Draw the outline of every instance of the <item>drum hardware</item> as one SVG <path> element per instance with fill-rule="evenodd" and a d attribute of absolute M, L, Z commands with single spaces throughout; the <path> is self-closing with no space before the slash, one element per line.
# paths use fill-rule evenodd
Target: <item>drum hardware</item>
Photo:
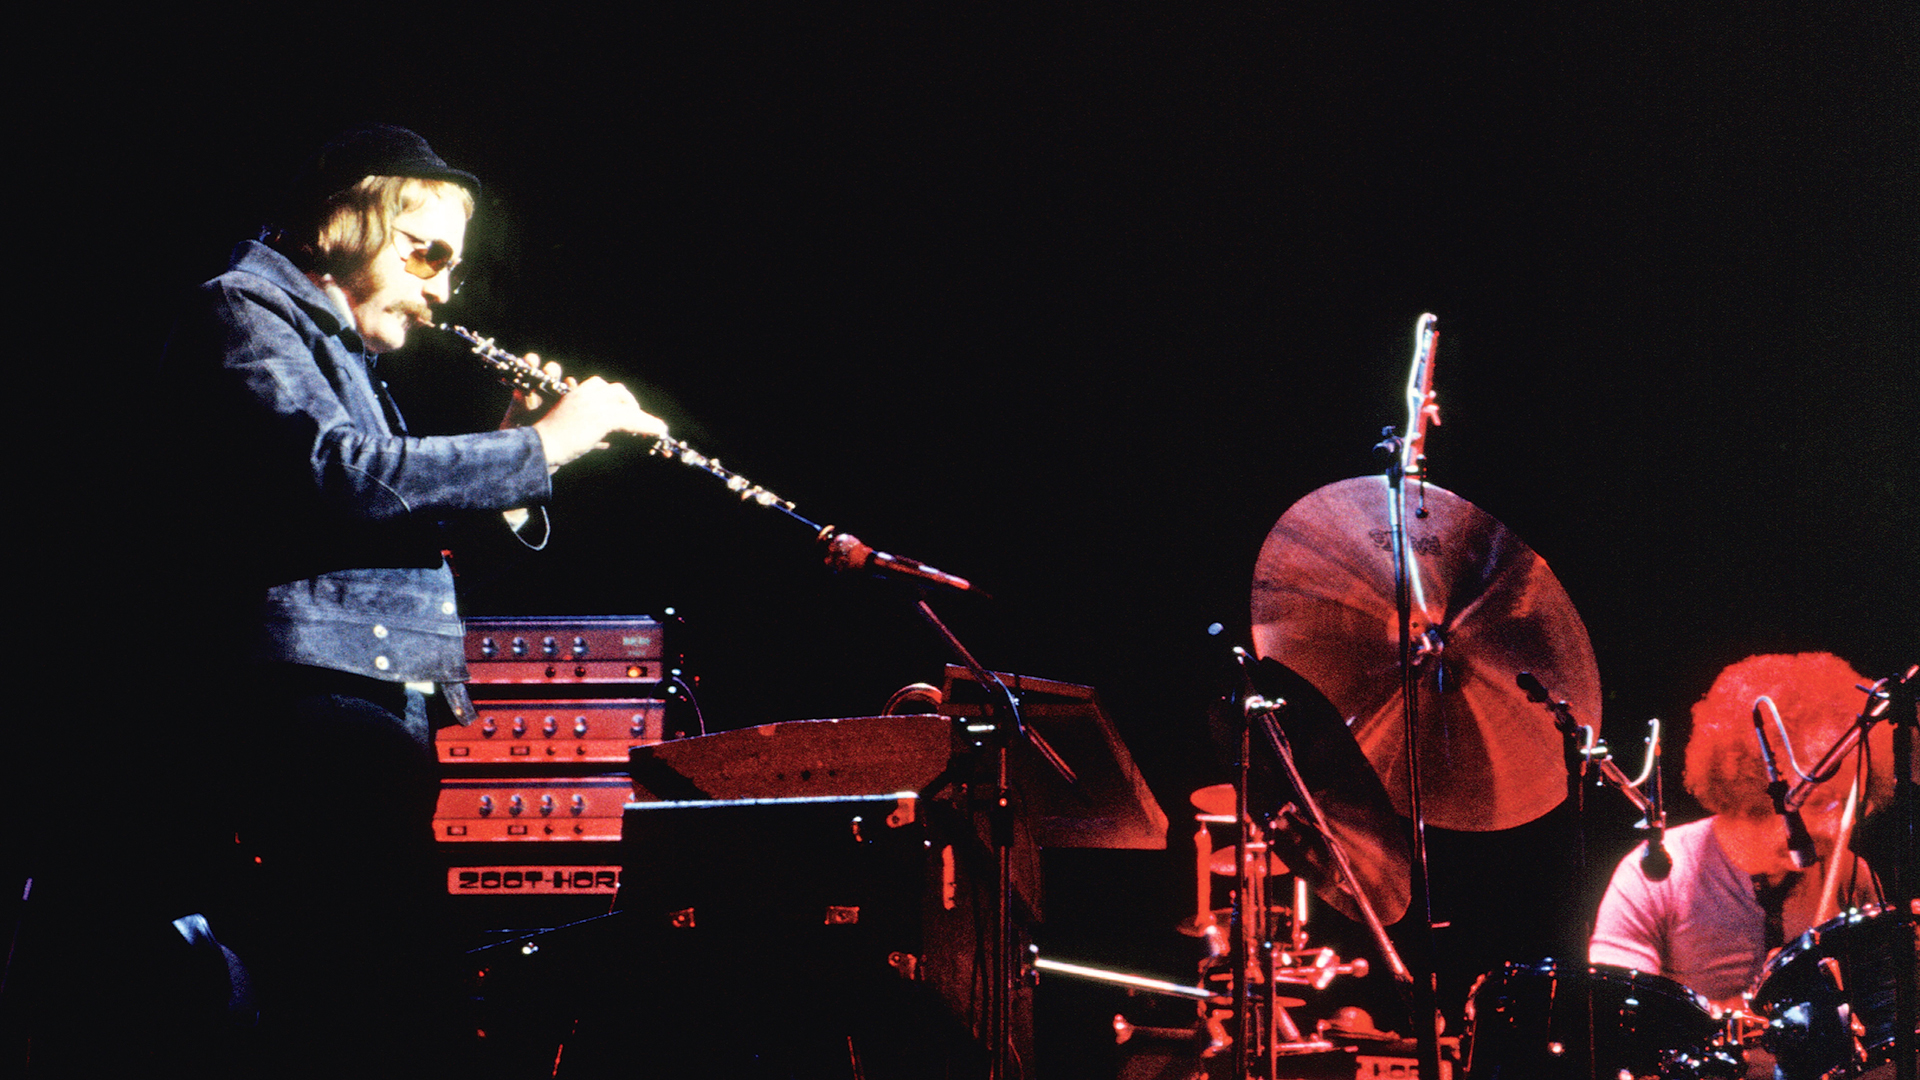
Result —
<path fill-rule="evenodd" d="M 1900 1032 L 1897 985 L 1902 975 L 1920 979 L 1920 963 L 1913 958 L 1920 943 L 1920 910 L 1912 907 L 1904 914 L 1892 907 L 1872 906 L 1849 911 L 1802 934 L 1769 959 L 1748 1005 L 1764 1024 L 1757 1041 L 1774 1055 L 1783 1080 L 1820 1080 L 1860 1077 L 1879 1066 L 1898 1062 L 1897 1045 Z"/>
<path fill-rule="evenodd" d="M 1336 1046 L 1317 1032 L 1303 1032 L 1288 1011 L 1306 1002 L 1280 993 L 1283 987 L 1323 990 L 1339 975 L 1364 976 L 1371 966 L 1364 960 L 1343 963 L 1332 948 L 1312 949 L 1307 934 L 1309 890 L 1372 925 L 1383 954 L 1402 979 L 1410 979 L 1386 935 L 1372 898 L 1383 895 L 1397 917 L 1405 909 L 1406 893 L 1393 888 L 1405 875 L 1406 855 L 1385 791 L 1332 707 L 1306 681 L 1274 661 L 1255 661 L 1245 650 L 1235 649 L 1241 687 L 1215 711 L 1237 740 L 1238 778 L 1232 783 L 1201 788 L 1191 795 L 1195 809 L 1195 911 L 1180 930 L 1207 939 L 1210 954 L 1201 964 L 1201 984 L 1215 989 L 1200 1012 L 1201 1030 L 1209 1035 L 1203 1058 L 1231 1055 L 1237 1075 L 1277 1077 L 1279 1058 L 1333 1051 Z M 1222 913 L 1212 908 L 1213 878 L 1232 875 L 1231 906 Z M 1237 842 L 1215 849 L 1210 831 L 1214 826 L 1233 826 Z M 1290 906 L 1273 894 L 1276 881 L 1292 870 Z M 1255 764 L 1255 744 L 1266 747 Z"/>
<path fill-rule="evenodd" d="M 1368 973 L 1370 966 L 1366 958 L 1356 958 L 1349 963 L 1340 963 L 1334 949 L 1324 947 L 1306 954 L 1296 950 L 1276 951 L 1274 955 L 1276 962 L 1272 975 L 1274 981 L 1291 985 L 1308 986 L 1316 990 L 1325 990 L 1336 976 L 1347 975 L 1363 979 Z M 1307 957 L 1311 957 L 1311 963 L 1301 963 Z"/>
<path fill-rule="evenodd" d="M 1433 330 L 1433 315 L 1423 314 L 1416 326 L 1414 356 L 1409 383 L 1409 418 L 1403 443 L 1388 428 L 1376 449 L 1399 450 L 1401 455 L 1386 469 L 1384 479 L 1389 491 L 1387 516 L 1394 588 L 1395 621 L 1402 727 L 1401 751 L 1412 830 L 1411 857 L 1417 876 L 1417 892 L 1426 933 L 1424 944 L 1429 978 L 1416 984 L 1409 976 L 1400 981 L 1419 1043 L 1419 1066 L 1423 1075 L 1439 1077 L 1440 1063 L 1437 1036 L 1444 1023 L 1438 1004 L 1431 880 L 1425 834 L 1428 818 L 1423 807 L 1421 756 L 1419 750 L 1419 693 L 1424 659 L 1444 687 L 1446 666 L 1437 659 L 1445 638 L 1427 619 L 1416 640 L 1413 612 L 1416 601 L 1426 616 L 1427 602 L 1418 563 L 1409 553 L 1404 480 L 1410 473 L 1419 481 L 1418 519 L 1429 518 L 1423 447 L 1427 423 L 1438 418 L 1437 404 L 1430 389 L 1437 335 Z M 1384 929 L 1375 931 L 1384 941 Z"/>
<path fill-rule="evenodd" d="M 1745 1075 L 1744 1055 L 1704 998 L 1672 980 L 1607 965 L 1577 967 L 1550 959 L 1535 963 L 1508 963 L 1481 977 L 1469 993 L 1465 1073 L 1467 1080 L 1575 1080 L 1592 1076 L 1663 1080 L 1738 1080 Z"/>
<path fill-rule="evenodd" d="M 1226 847 L 1213 852 L 1209 861 L 1209 869 L 1213 875 L 1223 877 L 1236 875 L 1239 871 L 1240 860 L 1238 847 Z M 1284 876 L 1289 872 L 1286 864 L 1281 861 L 1278 855 L 1255 848 L 1257 853 L 1249 856 L 1255 874 L 1272 877 Z M 1266 854 L 1264 860 L 1260 858 L 1260 854 Z"/>
<path fill-rule="evenodd" d="M 1306 1036 L 1288 1011 L 1308 1004 L 1305 999 L 1280 994 L 1281 986 L 1309 987 L 1323 991 L 1336 975 L 1364 976 L 1368 967 L 1364 960 L 1339 965 L 1332 949 L 1318 950 L 1325 958 L 1317 965 L 1301 966 L 1301 956 L 1267 941 L 1257 945 L 1257 962 L 1242 970 L 1229 955 L 1211 956 L 1201 964 L 1203 983 L 1220 984 L 1200 1010 L 1203 1026 L 1209 1033 L 1210 1048 L 1202 1057 L 1216 1056 L 1229 1047 L 1243 1048 L 1247 1059 L 1259 1055 L 1266 1059 L 1265 1077 L 1277 1076 L 1272 1062 L 1276 1057 L 1325 1052 L 1335 1046 L 1321 1035 Z M 1237 1022 L 1244 1015 L 1253 1023 Z"/>
<path fill-rule="evenodd" d="M 1424 955 L 1434 952 L 1425 837 L 1427 826 L 1471 832 L 1501 831 L 1535 821 L 1566 799 L 1564 758 L 1512 680 L 1523 669 L 1542 674 L 1590 716 L 1599 714 L 1600 688 L 1591 642 L 1562 586 L 1539 557 L 1494 518 L 1427 480 L 1425 428 L 1439 416 L 1432 387 L 1436 336 L 1433 316 L 1423 315 L 1416 325 L 1404 440 L 1388 428 L 1374 450 L 1387 464 L 1383 475 L 1345 480 L 1311 492 L 1287 510 L 1266 537 L 1255 570 L 1251 610 L 1256 651 L 1297 671 L 1331 701 L 1386 788 L 1393 810 L 1411 821 L 1411 899 L 1425 920 Z M 1431 959 L 1413 987 L 1422 1074 L 1439 1073 Z"/>
<path fill-rule="evenodd" d="M 1546 705 L 1565 741 L 1570 768 L 1570 785 L 1581 784 L 1590 767 L 1602 781 L 1622 794 L 1644 816 L 1635 829 L 1650 834 L 1642 864 L 1650 880 L 1662 880 L 1671 869 L 1671 859 L 1663 846 L 1666 823 L 1661 775 L 1662 746 L 1660 720 L 1651 717 L 1642 771 L 1630 781 L 1615 761 L 1609 747 L 1599 740 L 1595 727 L 1580 723 L 1567 701 L 1556 696 L 1532 673 L 1524 670 L 1516 676 L 1516 685 L 1535 703 Z"/>
<path fill-rule="evenodd" d="M 1779 770 L 1774 751 L 1767 736 L 1763 719 L 1763 705 L 1771 712 L 1785 750 L 1794 769 L 1804 780 L 1806 776 L 1794 758 L 1790 740 L 1777 707 L 1769 696 L 1761 695 L 1752 705 L 1752 719 L 1762 758 L 1769 780 L 1766 790 L 1774 805 L 1774 812 L 1785 819 L 1788 833 L 1788 851 L 1795 869 L 1806 869 L 1812 866 L 1817 858 L 1814 842 L 1797 807 L 1787 805 L 1789 786 Z"/>
<path fill-rule="evenodd" d="M 1409 863 L 1405 834 L 1381 779 L 1360 749 L 1342 717 L 1312 683 L 1278 660 L 1256 659 L 1238 648 L 1233 651 L 1241 679 L 1259 693 L 1241 693 L 1241 706 L 1250 698 L 1259 715 L 1270 701 L 1284 703 L 1278 713 L 1243 717 L 1242 708 L 1230 707 L 1234 723 L 1246 727 L 1248 785 L 1246 821 L 1257 828 L 1241 842 L 1262 844 L 1283 864 L 1301 874 L 1320 900 L 1358 923 L 1369 923 L 1368 908 L 1382 925 L 1396 921 L 1407 911 Z M 1240 859 L 1241 865 L 1258 866 L 1258 859 Z"/>
<path fill-rule="evenodd" d="M 1586 778 L 1590 773 L 1625 797 L 1643 816 L 1635 828 L 1648 834 L 1640 867 L 1650 880 L 1663 880 L 1672 870 L 1672 859 L 1664 844 L 1666 822 L 1660 764 L 1661 744 L 1659 719 L 1650 719 L 1643 767 L 1638 778 L 1629 780 L 1598 735 L 1596 726 L 1582 723 L 1569 701 L 1554 694 L 1532 671 L 1520 671 L 1514 682 L 1530 701 L 1545 707 L 1561 736 L 1567 782 L 1567 797 L 1574 807 L 1574 895 L 1587 895 L 1591 870 L 1587 855 L 1587 823 Z M 1611 985 L 1596 976 L 1571 979 L 1562 1012 L 1586 1018 L 1578 1029 L 1595 1033 L 1591 1044 L 1582 1038 L 1568 1077 L 1607 1077 L 1622 1060 L 1600 1037 L 1612 1021 L 1613 1000 L 1599 995 Z M 1690 1080 L 1718 1075 L 1717 1049 L 1701 1050 L 1686 1043 L 1657 1048 L 1672 1051 L 1689 1062 L 1662 1064 L 1663 1072 L 1646 1074 Z M 1592 937 L 1593 915 L 1585 914 L 1580 940 Z M 1644 1053 L 1635 1067 L 1647 1065 Z"/>
<path fill-rule="evenodd" d="M 1124 1045 L 1137 1035 L 1174 1042 L 1185 1041 L 1192 1038 L 1194 1034 L 1190 1029 L 1143 1025 L 1131 1023 L 1124 1014 L 1115 1014 L 1112 1023 L 1116 1045 Z"/>
<path fill-rule="evenodd" d="M 1763 697 L 1753 703 L 1756 729 L 1769 770 L 1769 792 L 1792 833 L 1805 833 L 1798 812 L 1817 787 L 1830 781 L 1856 751 L 1864 762 L 1868 735 L 1874 724 L 1888 720 L 1892 729 L 1894 796 L 1882 822 L 1870 818 L 1862 830 L 1891 843 L 1866 853 L 1887 885 L 1887 905 L 1839 915 L 1807 932 L 1771 959 L 1753 999 L 1755 1010 L 1768 1017 L 1768 1032 L 1763 1041 L 1776 1055 L 1786 1080 L 1829 1075 L 1851 1078 L 1885 1062 L 1901 1080 L 1920 1075 L 1920 943 L 1911 927 L 1920 909 L 1914 870 L 1920 863 L 1920 787 L 1916 787 L 1913 733 L 1917 725 L 1913 692 L 1920 665 L 1910 665 L 1898 673 L 1859 687 L 1866 699 L 1853 724 L 1828 747 L 1811 770 L 1803 769 L 1772 701 Z M 1825 891 L 1836 886 L 1842 854 L 1860 840 L 1851 836 L 1859 797 L 1857 777 L 1841 821 L 1848 838 L 1836 844 L 1817 914 L 1825 914 L 1834 904 Z M 1772 712 L 1789 763 L 1799 779 L 1788 788 L 1775 766 L 1767 744 L 1762 708 Z M 1812 843 L 1803 839 L 1795 863 L 1812 863 Z M 1886 938 L 1870 950 L 1848 944 L 1876 935 Z M 1825 983 L 1808 974 L 1793 974 L 1796 963 L 1802 971 L 1820 970 Z"/>

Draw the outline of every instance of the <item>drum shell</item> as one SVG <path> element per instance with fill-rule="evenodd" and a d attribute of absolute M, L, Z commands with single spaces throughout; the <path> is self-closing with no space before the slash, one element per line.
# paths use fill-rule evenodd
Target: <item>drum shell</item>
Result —
<path fill-rule="evenodd" d="M 1595 1075 L 1689 1080 L 1741 1076 L 1743 1071 L 1738 1052 L 1720 1048 L 1723 1025 L 1713 1017 L 1704 999 L 1673 980 L 1608 965 L 1579 966 L 1552 959 L 1529 963 L 1509 962 L 1482 977 L 1469 996 L 1467 1080 L 1571 1080 L 1588 1077 L 1586 989 L 1592 989 Z"/>
<path fill-rule="evenodd" d="M 1916 979 L 1920 979 L 1920 959 L 1916 959 L 1917 920 L 1910 911 L 1904 916 L 1888 908 L 1873 906 L 1845 913 L 1802 934 L 1768 961 L 1751 1001 L 1753 1011 L 1768 1021 L 1760 1042 L 1775 1055 L 1781 1075 L 1788 1080 L 1862 1076 L 1873 1067 L 1890 1062 L 1895 1034 L 1895 986 L 1899 963 L 1915 964 Z"/>

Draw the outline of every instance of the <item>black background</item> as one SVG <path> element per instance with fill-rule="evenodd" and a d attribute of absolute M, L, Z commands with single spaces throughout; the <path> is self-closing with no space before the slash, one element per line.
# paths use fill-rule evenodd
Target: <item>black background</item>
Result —
<path fill-rule="evenodd" d="M 1253 560 L 1272 521 L 1315 487 L 1375 470 L 1369 451 L 1384 424 L 1399 424 L 1414 318 L 1441 316 L 1431 478 L 1505 522 L 1549 562 L 1579 609 L 1599 659 L 1607 733 L 1631 766 L 1648 716 L 1677 725 L 1723 664 L 1757 651 L 1835 650 L 1872 676 L 1916 659 L 1915 13 L 1889 0 L 1818 6 L 1762 3 L 1422 5 L 1367 11 L 1348 4 L 909 6 L 822 10 L 707 4 L 597 16 L 319 18 L 302 28 L 153 25 L 102 42 L 50 34 L 47 71 L 22 87 L 23 128 L 46 139 L 21 223 L 59 257 L 47 318 L 60 374 L 49 507 L 68 506 L 76 474 L 91 494 L 49 534 L 97 568 L 60 612 L 125 612 L 141 627 L 138 548 L 148 531 L 186 529 L 115 488 L 150 449 L 122 439 L 182 291 L 219 270 L 305 156 L 338 129 L 368 120 L 409 125 L 487 185 L 467 244 L 477 277 L 444 316 L 584 372 L 624 380 L 685 439 L 824 522 L 974 580 L 995 596 L 936 598 L 941 613 L 991 667 L 1095 686 L 1174 824 L 1168 853 L 1060 853 L 1051 864 L 1055 910 L 1041 944 L 1056 956 L 1188 978 L 1194 945 L 1171 930 L 1191 902 L 1186 793 L 1221 778 L 1203 720 L 1228 647 L 1245 641 Z M 626 446 L 562 472 L 550 550 L 526 562 L 467 570 L 468 613 L 679 613 L 711 728 L 875 712 L 895 687 L 937 677 L 947 655 L 896 592 L 821 570 L 805 530 L 771 511 L 738 504 L 712 479 Z M 1563 948 L 1586 904 L 1558 873 L 1570 829 L 1561 813 L 1513 834 L 1439 838 L 1434 871 L 1450 977 Z M 506 401 L 450 343 L 432 340 L 391 358 L 390 378 L 417 431 L 487 427 Z M 1042 990 L 1042 1056 L 1063 1076 L 1094 1067 L 1111 996 L 1050 981 Z M 1598 795 L 1595 863 L 1608 867 L 1630 841 L 1627 806 Z M 220 433 L 167 418 L 199 452 L 221 453 Z"/>

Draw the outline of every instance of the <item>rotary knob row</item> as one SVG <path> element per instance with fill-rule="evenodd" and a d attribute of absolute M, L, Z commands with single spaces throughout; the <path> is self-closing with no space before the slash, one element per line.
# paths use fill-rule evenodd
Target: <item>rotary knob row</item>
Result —
<path fill-rule="evenodd" d="M 562 651 L 556 636 L 548 635 L 540 639 L 539 654 L 548 659 L 557 659 Z M 515 635 L 508 643 L 508 653 L 515 658 L 526 658 L 531 654 L 532 648 L 526 638 Z M 569 653 L 574 659 L 584 659 L 590 651 L 586 637 L 577 635 L 572 638 Z M 486 636 L 481 639 L 480 648 L 482 656 L 487 659 L 496 659 L 500 653 L 500 646 L 492 636 Z"/>
<path fill-rule="evenodd" d="M 510 816 L 521 816 L 526 808 L 523 796 L 519 794 L 512 794 L 508 800 L 507 811 Z M 479 800 L 479 814 L 483 817 L 490 817 L 497 807 L 493 796 L 489 794 L 482 794 Z M 549 793 L 540 796 L 539 805 L 540 816 L 552 816 L 557 805 L 553 795 Z M 576 817 L 583 814 L 586 808 L 584 795 L 576 793 L 569 798 L 569 812 Z"/>

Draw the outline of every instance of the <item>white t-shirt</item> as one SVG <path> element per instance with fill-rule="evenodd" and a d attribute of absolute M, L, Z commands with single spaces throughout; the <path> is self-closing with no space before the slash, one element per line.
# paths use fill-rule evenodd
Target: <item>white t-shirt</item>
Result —
<path fill-rule="evenodd" d="M 1663 881 L 1649 881 L 1640 867 L 1645 845 L 1640 845 L 1621 862 L 1601 903 L 1589 949 L 1589 962 L 1617 965 L 1674 979 L 1713 1001 L 1725 1002 L 1752 988 L 1766 958 L 1766 914 L 1755 897 L 1753 879 L 1734 865 L 1714 835 L 1711 817 L 1667 830 L 1665 845 L 1672 859 L 1672 869 Z M 1786 940 L 1791 940 L 1807 927 L 1785 925 Z"/>

